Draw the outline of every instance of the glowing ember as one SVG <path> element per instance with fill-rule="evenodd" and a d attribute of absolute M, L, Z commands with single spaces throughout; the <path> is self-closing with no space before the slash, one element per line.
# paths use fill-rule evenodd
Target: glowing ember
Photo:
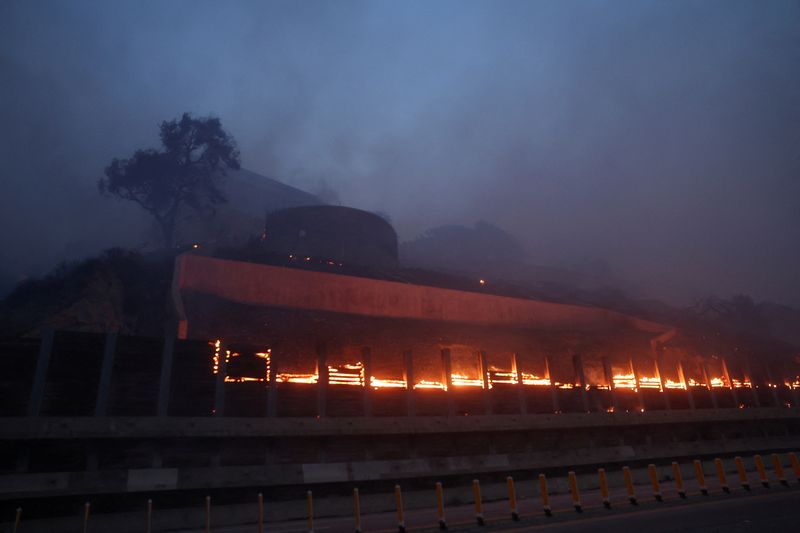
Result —
<path fill-rule="evenodd" d="M 314 384 L 318 383 L 319 377 L 317 373 L 310 374 L 288 373 L 280 373 L 276 375 L 276 380 L 280 382 L 287 383 L 299 383 Z"/>
<path fill-rule="evenodd" d="M 483 387 L 483 380 L 478 378 L 471 378 L 463 374 L 457 374 L 453 373 L 455 374 L 451 374 L 451 381 L 453 386 L 458 386 Z"/>
<path fill-rule="evenodd" d="M 667 379 L 664 384 L 665 388 L 670 389 L 680 389 L 684 390 L 686 389 L 686 385 L 684 383 L 678 382 L 673 381 L 669 379 Z"/>
<path fill-rule="evenodd" d="M 446 386 L 440 382 L 424 380 L 422 380 L 414 384 L 414 389 L 438 389 L 447 390 Z"/>
<path fill-rule="evenodd" d="M 544 386 L 551 386 L 551 382 L 549 378 L 543 378 L 533 374 L 522 372 L 522 381 L 523 385 Z"/>
<path fill-rule="evenodd" d="M 653 377 L 640 377 L 639 382 L 639 387 L 645 389 L 657 389 L 661 390 L 661 383 L 659 378 Z"/>
<path fill-rule="evenodd" d="M 407 386 L 406 380 L 398 379 L 383 379 L 372 376 L 370 380 L 370 386 L 376 389 L 381 388 L 401 388 L 405 389 Z"/>
<path fill-rule="evenodd" d="M 615 389 L 620 388 L 624 388 L 636 390 L 636 382 L 635 375 L 632 373 L 628 374 L 617 374 L 613 376 L 613 386 Z"/>

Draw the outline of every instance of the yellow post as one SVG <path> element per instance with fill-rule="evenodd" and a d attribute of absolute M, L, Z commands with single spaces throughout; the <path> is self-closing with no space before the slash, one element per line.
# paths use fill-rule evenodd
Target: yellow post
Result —
<path fill-rule="evenodd" d="M 538 478 L 539 480 L 539 486 L 540 492 L 543 508 L 544 514 L 549 517 L 552 516 L 552 512 L 551 508 L 549 504 L 549 496 L 548 494 L 546 478 L 544 474 L 539 474 Z"/>
<path fill-rule="evenodd" d="M 605 470 L 601 467 L 598 471 L 599 482 L 603 506 L 607 509 L 611 509 L 611 504 L 609 496 L 608 486 L 606 474 Z"/>
<path fill-rule="evenodd" d="M 760 455 L 756 454 L 754 457 L 754 461 L 757 469 L 760 481 L 763 487 L 769 488 L 769 482 L 766 473 L 762 458 Z"/>
<path fill-rule="evenodd" d="M 792 452 L 788 454 L 792 467 L 794 474 L 798 481 L 800 481 L 800 463 L 795 453 Z"/>
<path fill-rule="evenodd" d="M 514 481 L 512 477 L 508 475 L 507 480 L 507 485 L 509 501 L 511 516 L 513 521 L 519 521 L 519 516 L 517 508 L 517 504 L 515 490 Z"/>
<path fill-rule="evenodd" d="M 205 501 L 204 518 L 205 530 L 204 528 L 205 533 L 210 533 L 210 513 L 211 497 L 206 495 Z"/>
<path fill-rule="evenodd" d="M 686 494 L 679 464 L 676 462 L 671 462 L 673 477 L 674 478 L 677 492 L 680 498 L 686 499 Z"/>
<path fill-rule="evenodd" d="M 443 491 L 441 482 L 436 482 L 435 487 L 436 491 L 437 503 L 437 510 L 439 525 L 439 530 L 446 530 L 447 528 L 445 516 L 444 507 Z"/>
<path fill-rule="evenodd" d="M 714 460 L 716 472 L 722 489 L 726 494 L 730 494 L 730 489 L 726 477 L 723 464 L 721 458 L 715 458 Z"/>
<path fill-rule="evenodd" d="M 751 490 L 748 478 L 744 464 L 742 459 L 740 456 L 736 456 L 734 459 L 738 474 L 740 484 L 744 490 L 749 491 Z"/>
<path fill-rule="evenodd" d="M 399 485 L 395 485 L 394 490 L 397 514 L 398 528 L 399 533 L 405 533 L 406 529 L 405 530 L 404 514 L 403 503 L 401 489 Z"/>
<path fill-rule="evenodd" d="M 575 473 L 572 471 L 568 471 L 568 477 L 569 485 L 573 507 L 577 513 L 582 513 L 582 507 Z"/>
<path fill-rule="evenodd" d="M 257 529 L 258 533 L 264 533 L 264 528 L 263 524 L 264 520 L 264 515 L 263 494 L 258 492 L 257 497 Z"/>
<path fill-rule="evenodd" d="M 648 473 L 651 483 L 653 491 L 654 498 L 659 502 L 663 502 L 663 497 L 660 489 L 660 485 L 656 468 L 655 464 L 648 464 Z"/>
<path fill-rule="evenodd" d="M 702 495 L 709 496 L 709 493 L 705 481 L 704 473 L 702 464 L 700 460 L 695 460 L 693 461 L 695 473 L 699 489 Z"/>
<path fill-rule="evenodd" d="M 313 533 L 314 529 L 314 524 L 313 501 L 313 496 L 312 491 L 308 490 L 307 493 L 307 514 L 308 532 Z"/>
<path fill-rule="evenodd" d="M 22 510 L 21 508 L 17 508 L 16 511 L 15 521 L 14 524 L 13 533 L 17 533 L 19 526 L 21 522 Z"/>
<path fill-rule="evenodd" d="M 86 502 L 84 507 L 83 528 L 83 533 L 87 533 L 90 514 L 90 503 Z"/>
<path fill-rule="evenodd" d="M 146 533 L 151 533 L 152 529 L 152 499 L 147 499 L 146 520 Z"/>
<path fill-rule="evenodd" d="M 631 473 L 629 467 L 625 466 L 623 468 L 623 475 L 627 493 L 629 499 L 630 505 L 639 505 L 635 493 Z"/>
<path fill-rule="evenodd" d="M 354 487 L 353 492 L 353 508 L 355 527 L 355 533 L 361 533 L 362 531 L 361 521 L 360 502 L 359 489 Z"/>
<path fill-rule="evenodd" d="M 485 525 L 485 523 L 482 511 L 482 505 L 481 492 L 480 487 L 479 480 L 473 479 L 472 485 L 473 489 L 474 502 L 475 508 L 475 515 L 476 521 L 479 526 Z"/>
<path fill-rule="evenodd" d="M 782 463 L 779 455 L 773 452 L 772 459 L 773 467 L 780 483 L 785 486 L 788 486 L 788 483 L 786 479 Z"/>

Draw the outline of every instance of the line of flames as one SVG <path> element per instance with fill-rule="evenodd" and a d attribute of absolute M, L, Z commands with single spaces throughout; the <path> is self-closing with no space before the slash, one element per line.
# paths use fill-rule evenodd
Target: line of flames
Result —
<path fill-rule="evenodd" d="M 685 390 L 689 387 L 712 388 L 752 388 L 752 383 L 748 380 L 731 379 L 729 384 L 721 377 L 709 378 L 709 384 L 690 378 L 686 383 L 665 379 L 663 383 L 659 377 L 639 376 L 638 383 L 635 374 L 634 373 L 612 375 L 612 385 L 587 385 L 586 390 L 593 388 L 604 390 L 615 389 L 626 389 L 636 391 L 640 389 L 649 389 L 662 391 L 666 389 L 680 389 Z M 490 389 L 496 384 L 550 387 L 565 389 L 580 388 L 580 384 L 553 382 L 548 378 L 525 372 L 509 371 L 490 367 L 487 373 L 487 382 Z M 328 385 L 336 385 L 364 387 L 366 383 L 364 363 L 359 361 L 335 366 L 327 365 Z M 271 370 L 271 348 L 254 354 L 264 360 L 266 366 L 264 377 L 225 376 L 225 382 L 268 382 Z M 276 382 L 287 383 L 315 384 L 319 382 L 319 375 L 316 371 L 312 373 L 275 373 Z M 484 380 L 479 377 L 473 377 L 459 373 L 451 373 L 450 382 L 453 387 L 469 387 L 484 388 Z M 406 379 L 379 378 L 370 375 L 369 386 L 374 389 L 391 388 L 407 389 Z M 214 349 L 212 357 L 212 374 L 218 374 L 222 360 L 222 349 L 221 340 L 209 343 Z M 440 381 L 422 379 L 414 383 L 413 389 L 434 389 L 447 390 L 447 384 Z M 800 389 L 800 377 L 792 382 L 784 381 L 783 386 L 793 389 Z M 233 357 L 240 357 L 239 353 L 225 350 L 224 357 L 226 365 Z M 769 383 L 768 387 L 776 388 L 780 385 Z"/>

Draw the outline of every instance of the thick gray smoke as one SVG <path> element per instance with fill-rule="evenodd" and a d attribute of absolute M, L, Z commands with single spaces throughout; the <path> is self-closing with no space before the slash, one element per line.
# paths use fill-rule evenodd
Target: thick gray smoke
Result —
<path fill-rule="evenodd" d="M 10 278 L 39 273 L 60 259 L 75 258 L 114 244 L 138 246 L 148 220 L 133 207 L 98 198 L 95 182 L 110 159 L 156 143 L 157 123 L 185 112 L 217 115 L 238 141 L 245 167 L 308 190 L 327 183 L 344 204 L 387 213 L 405 240 L 432 226 L 489 220 L 513 234 L 525 246 L 530 262 L 542 265 L 605 264 L 645 295 L 683 303 L 698 295 L 741 292 L 800 306 L 800 3 L 791 1 L 613 2 L 391 2 L 5 1 L 0 6 L 0 175 L 1 273 Z"/>

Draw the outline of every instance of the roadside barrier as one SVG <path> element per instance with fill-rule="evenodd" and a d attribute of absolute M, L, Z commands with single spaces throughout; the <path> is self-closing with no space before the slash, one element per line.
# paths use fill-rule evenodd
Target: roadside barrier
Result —
<path fill-rule="evenodd" d="M 656 468 L 655 464 L 648 464 L 648 472 L 652 487 L 654 497 L 657 502 L 663 502 L 663 497 L 661 491 Z"/>
<path fill-rule="evenodd" d="M 543 510 L 544 514 L 548 517 L 552 516 L 552 511 L 549 502 L 549 498 L 547 486 L 546 478 L 544 474 L 539 474 L 538 478 L 539 480 L 539 486 L 542 503 Z"/>
<path fill-rule="evenodd" d="M 754 457 L 754 461 L 758 472 L 759 478 L 761 483 L 764 488 L 768 488 L 770 487 L 768 478 L 767 477 L 766 472 L 761 455 L 756 454 Z"/>
<path fill-rule="evenodd" d="M 598 468 L 599 486 L 600 488 L 603 506 L 607 509 L 611 509 L 611 504 L 609 496 L 608 486 L 606 474 L 605 469 L 601 468 L 599 470 Z"/>
<path fill-rule="evenodd" d="M 404 517 L 404 513 L 402 495 L 400 485 L 395 485 L 394 490 L 395 499 L 397 514 L 398 529 L 399 533 L 405 533 L 406 529 Z"/>
<path fill-rule="evenodd" d="M 481 491 L 480 487 L 479 480 L 473 479 L 472 485 L 475 509 L 475 515 L 476 521 L 479 526 L 484 526 L 485 523 L 482 511 L 482 504 Z"/>
<path fill-rule="evenodd" d="M 735 462 L 741 486 L 744 490 L 749 491 L 751 490 L 748 477 L 746 471 L 742 458 L 740 456 L 736 456 L 734 460 Z"/>
<path fill-rule="evenodd" d="M 702 463 L 700 460 L 693 460 L 695 474 L 698 485 L 700 491 L 703 496 L 709 496 L 709 492 L 705 483 L 705 479 L 704 474 Z"/>
<path fill-rule="evenodd" d="M 511 521 L 521 521 L 514 477 L 506 476 L 506 485 Z M 582 513 L 583 509 L 576 473 L 569 470 L 567 477 L 571 503 L 576 513 Z M 435 488 L 438 528 L 443 531 L 449 529 L 446 520 L 442 482 L 435 482 Z M 479 526 L 485 526 L 480 480 L 472 479 L 475 519 Z M 651 463 L 647 465 L 647 473 L 655 500 L 662 503 L 664 499 L 657 466 Z M 397 528 L 399 533 L 406 533 L 403 498 L 400 485 L 394 485 L 394 493 L 397 516 Z M 538 473 L 539 491 L 545 517 L 551 517 L 553 513 L 550 502 L 546 475 Z M 603 506 L 607 509 L 612 509 L 606 469 L 598 468 L 599 492 Z M 626 492 L 631 505 L 638 505 L 631 468 L 623 465 L 622 472 Z M 359 488 L 353 488 L 353 505 L 354 533 L 363 533 Z M 719 457 L 712 459 L 721 490 L 727 494 L 731 493 L 723 460 Z M 671 468 L 677 494 L 682 499 L 686 499 L 687 495 L 679 462 L 672 461 Z M 779 482 L 788 488 L 789 482 L 779 453 L 771 453 L 772 468 Z M 704 468 L 701 460 L 695 458 L 692 462 L 699 491 L 709 497 L 709 490 L 706 484 Z M 742 457 L 735 455 L 734 460 L 740 486 L 747 491 L 751 490 L 747 471 Z M 264 494 L 260 492 L 256 495 L 257 514 L 256 523 L 258 533 L 265 532 Z M 771 488 L 762 456 L 756 453 L 753 458 L 760 482 L 764 488 Z M 313 493 L 309 490 L 306 494 L 308 533 L 314 533 Z M 211 533 L 211 495 L 206 495 L 204 499 L 204 533 Z M 146 499 L 145 533 L 152 533 L 153 501 Z M 91 504 L 88 500 L 84 505 L 82 520 L 82 533 L 88 533 L 91 514 Z M 789 452 L 788 457 L 794 475 L 800 482 L 800 464 L 796 453 Z M 19 533 L 22 519 L 22 508 L 17 506 L 11 532 Z"/>
<path fill-rule="evenodd" d="M 682 499 L 686 499 L 686 493 L 680 468 L 680 465 L 676 462 L 673 461 L 671 464 L 672 471 L 676 486 L 678 496 Z"/>
<path fill-rule="evenodd" d="M 512 477 L 508 476 L 506 480 L 507 482 L 507 486 L 511 517 L 513 521 L 519 521 L 520 518 L 518 513 L 514 481 Z"/>
<path fill-rule="evenodd" d="M 437 511 L 439 530 L 446 530 L 447 528 L 444 507 L 443 491 L 441 482 L 436 482 L 435 487 L 437 502 Z"/>
<path fill-rule="evenodd" d="M 639 505 L 636 497 L 632 478 L 631 473 L 629 467 L 624 466 L 622 470 L 627 493 L 629 501 L 631 505 Z"/>
<path fill-rule="evenodd" d="M 720 458 L 715 458 L 714 461 L 716 472 L 722 489 L 726 494 L 730 494 L 730 489 L 726 477 L 723 464 Z"/>
<path fill-rule="evenodd" d="M 359 492 L 358 488 L 353 488 L 353 508 L 355 527 L 355 533 L 361 533 L 362 531 L 361 523 L 360 500 Z M 258 533 L 263 533 L 260 529 Z"/>
<path fill-rule="evenodd" d="M 779 455 L 774 452 L 771 457 L 773 463 L 773 467 L 780 483 L 785 486 L 788 486 L 788 482 L 786 479 L 784 471 Z"/>
<path fill-rule="evenodd" d="M 574 471 L 568 472 L 569 485 L 573 507 L 577 513 L 581 513 L 582 509 L 576 476 Z"/>

